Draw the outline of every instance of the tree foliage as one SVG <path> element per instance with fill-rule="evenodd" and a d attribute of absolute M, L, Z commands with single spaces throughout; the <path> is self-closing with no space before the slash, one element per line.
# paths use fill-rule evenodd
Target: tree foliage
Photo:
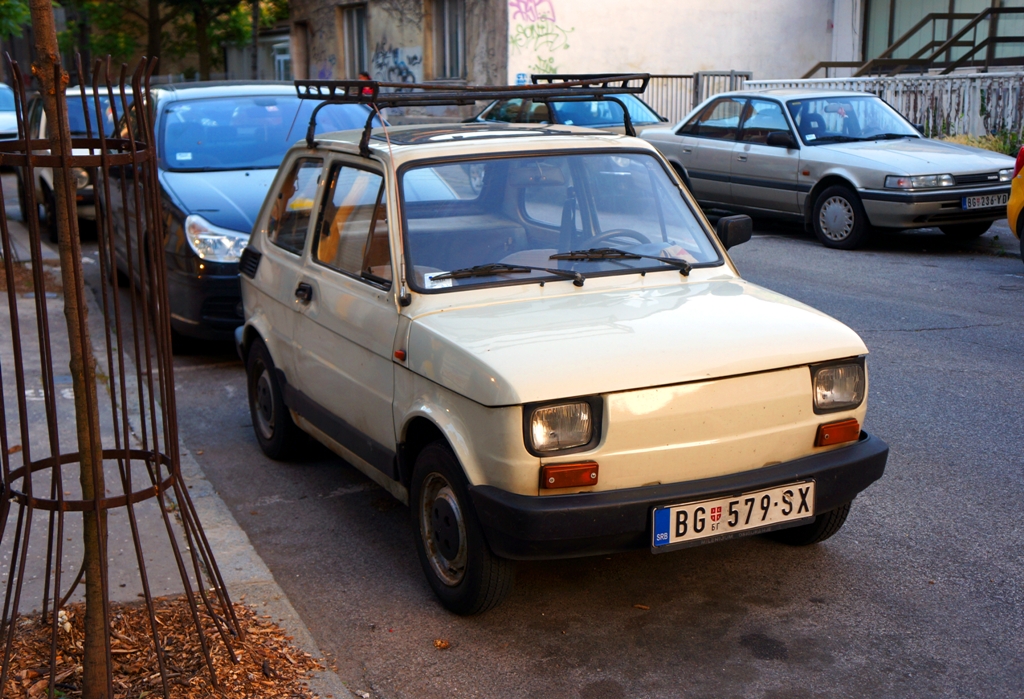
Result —
<path fill-rule="evenodd" d="M 0 0 L 0 36 L 20 35 L 24 26 L 30 21 L 30 11 L 26 0 Z"/>

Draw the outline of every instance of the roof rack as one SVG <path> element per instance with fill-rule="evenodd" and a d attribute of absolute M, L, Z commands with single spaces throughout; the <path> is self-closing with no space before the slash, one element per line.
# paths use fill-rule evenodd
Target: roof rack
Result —
<path fill-rule="evenodd" d="M 360 144 L 360 152 L 364 157 L 369 155 L 368 144 L 373 122 L 380 109 L 392 107 L 473 105 L 476 101 L 522 98 L 545 102 L 549 100 L 572 101 L 609 100 L 617 103 L 623 108 L 625 132 L 632 136 L 636 135 L 626 106 L 613 96 L 617 94 L 640 94 L 646 90 L 650 77 L 647 73 L 623 74 L 533 75 L 534 84 L 510 86 L 464 86 L 441 83 L 393 83 L 368 80 L 296 80 L 294 83 L 299 99 L 323 100 L 311 114 L 306 136 L 307 147 L 316 148 L 314 136 L 317 116 L 320 109 L 329 104 L 364 104 L 376 107 L 367 118 Z"/>

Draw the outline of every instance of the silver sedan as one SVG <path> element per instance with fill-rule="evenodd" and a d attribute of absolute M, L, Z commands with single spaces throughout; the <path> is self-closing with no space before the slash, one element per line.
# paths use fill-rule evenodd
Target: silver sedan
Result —
<path fill-rule="evenodd" d="M 867 93 L 794 90 L 725 93 L 705 101 L 676 126 L 647 129 L 640 135 L 662 151 L 703 206 L 802 221 L 826 246 L 851 250 L 864 243 L 871 228 L 905 229 L 937 226 L 947 235 L 961 240 L 981 236 L 994 221 L 1004 217 L 1015 159 L 985 150 L 923 138 L 918 129 L 878 97 Z"/>

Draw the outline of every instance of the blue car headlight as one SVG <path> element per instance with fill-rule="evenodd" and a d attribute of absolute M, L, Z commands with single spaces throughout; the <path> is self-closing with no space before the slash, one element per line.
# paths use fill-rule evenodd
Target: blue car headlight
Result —
<path fill-rule="evenodd" d="M 188 215 L 185 220 L 184 226 L 186 239 L 190 247 L 201 259 L 213 262 L 228 263 L 237 262 L 246 246 L 250 236 L 249 232 L 241 232 L 215 226 L 199 215 Z"/>

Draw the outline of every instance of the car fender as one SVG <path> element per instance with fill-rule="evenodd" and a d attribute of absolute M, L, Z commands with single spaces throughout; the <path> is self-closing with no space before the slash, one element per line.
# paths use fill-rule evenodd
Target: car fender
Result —
<path fill-rule="evenodd" d="M 399 444 L 409 444 L 413 461 L 417 445 L 411 443 L 411 428 L 417 421 L 426 420 L 444 437 L 460 462 L 469 483 L 473 485 L 491 485 L 508 491 L 526 495 L 537 495 L 540 460 L 527 452 L 523 441 L 522 406 L 486 407 L 445 388 L 403 367 L 396 366 L 395 398 L 393 406 Z M 403 464 L 403 478 L 411 474 L 412 463 Z"/>
<path fill-rule="evenodd" d="M 858 183 L 859 178 L 847 168 L 835 166 L 829 168 L 820 174 L 807 193 L 798 193 L 798 197 L 804 197 L 799 203 L 804 212 L 808 225 L 811 220 L 814 203 L 821 191 L 829 186 L 838 185 L 848 186 L 859 194 L 862 188 Z"/>

